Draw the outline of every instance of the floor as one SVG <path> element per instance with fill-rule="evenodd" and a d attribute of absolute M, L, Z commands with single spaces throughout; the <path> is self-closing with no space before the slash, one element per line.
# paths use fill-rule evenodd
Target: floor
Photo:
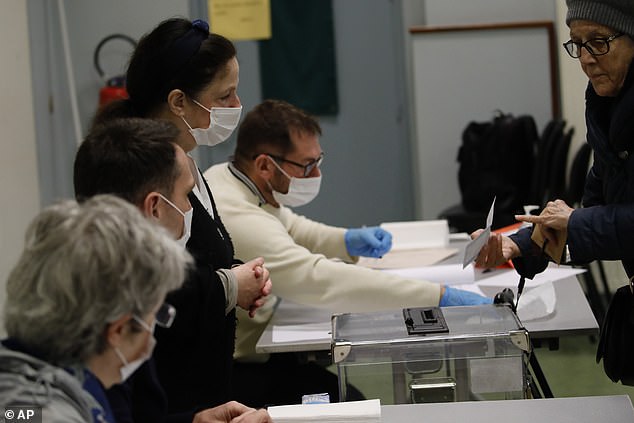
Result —
<path fill-rule="evenodd" d="M 556 351 L 550 351 L 546 348 L 535 349 L 535 353 L 542 368 L 555 397 L 606 395 L 628 394 L 634 403 L 634 387 L 628 386 L 613 382 L 604 374 L 602 361 L 598 365 L 595 360 L 597 340 L 586 336 L 563 337 L 560 341 L 560 348 Z M 607 261 L 603 263 L 609 288 L 613 292 L 628 281 L 620 262 Z M 595 278 L 599 278 L 598 267 L 594 263 L 592 267 Z M 599 289 L 602 295 L 601 283 Z"/>
<path fill-rule="evenodd" d="M 596 341 L 587 336 L 564 337 L 560 341 L 559 351 L 551 351 L 543 347 L 534 350 L 536 356 L 551 389 L 555 397 L 589 396 L 602 395 L 614 395 L 627 394 L 634 401 L 634 387 L 612 382 L 603 371 L 602 362 L 597 364 L 595 360 L 596 348 Z"/>

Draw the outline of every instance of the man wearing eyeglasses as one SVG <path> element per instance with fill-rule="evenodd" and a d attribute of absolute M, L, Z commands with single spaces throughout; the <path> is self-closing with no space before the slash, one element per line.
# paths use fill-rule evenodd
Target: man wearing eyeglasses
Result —
<path fill-rule="evenodd" d="M 237 255 L 256 254 L 264 258 L 275 282 L 274 294 L 281 298 L 335 312 L 361 312 L 402 308 L 411 306 L 460 305 L 490 303 L 491 299 L 463 291 L 419 280 L 412 280 L 354 265 L 358 256 L 378 257 L 390 250 L 392 236 L 379 228 L 344 229 L 313 221 L 293 212 L 290 207 L 306 204 L 317 196 L 321 181 L 320 165 L 325 157 L 318 140 L 322 130 L 316 120 L 301 110 L 283 101 L 267 100 L 257 106 L 246 115 L 239 129 L 234 157 L 231 162 L 217 165 L 207 170 L 205 176 L 213 188 L 218 208 L 231 235 Z M 313 364 L 300 365 L 293 354 L 256 355 L 255 345 L 271 316 L 276 302 L 270 299 L 253 320 L 239 314 L 236 344 L 234 374 L 238 380 L 250 377 L 259 380 L 276 379 L 280 388 L 273 390 L 254 389 L 250 384 L 233 384 L 236 400 L 255 407 L 267 404 L 299 403 L 302 395 L 328 391 L 331 401 L 338 401 L 337 377 Z"/>

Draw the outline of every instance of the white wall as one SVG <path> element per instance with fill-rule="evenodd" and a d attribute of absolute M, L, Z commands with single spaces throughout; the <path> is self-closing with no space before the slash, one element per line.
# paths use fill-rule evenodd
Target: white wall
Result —
<path fill-rule="evenodd" d="M 578 60 L 572 58 L 566 53 L 562 47 L 558 46 L 559 73 L 560 83 L 562 117 L 566 120 L 569 126 L 574 126 L 575 132 L 571 143 L 570 150 L 569 159 L 571 159 L 581 143 L 585 142 L 585 91 L 588 83 L 588 79 L 581 69 Z M 569 29 L 565 22 L 566 13 L 567 9 L 564 1 L 556 1 L 557 8 L 556 12 L 557 14 L 557 37 L 560 41 L 559 45 L 569 39 Z"/>
<path fill-rule="evenodd" d="M 0 54 L 3 64 L 0 68 L 0 91 L 4 97 L 0 105 L 0 123 L 3 151 L 0 157 L 0 193 L 2 200 L 0 211 L 0 312 L 5 302 L 5 287 L 6 279 L 22 248 L 24 232 L 28 223 L 39 210 L 39 189 L 37 181 L 37 172 L 35 148 L 35 133 L 33 111 L 26 2 L 22 0 L 3 0 L 0 16 L 0 39 L 9 41 L 0 43 Z M 4 333 L 4 326 L 0 325 L 0 338 Z"/>
<path fill-rule="evenodd" d="M 382 221 L 409 220 L 413 218 L 410 158 L 404 100 L 406 90 L 403 75 L 400 3 L 386 0 L 334 0 L 333 7 L 339 110 L 338 115 L 319 117 L 323 132 L 322 145 L 327 156 L 323 166 L 324 178 L 319 198 L 297 211 L 314 219 L 341 226 L 374 225 Z M 31 0 L 33 31 L 42 28 L 39 41 L 33 42 L 34 81 L 45 81 L 55 93 L 56 108 L 52 117 L 46 104 L 36 103 L 37 118 L 44 116 L 38 127 L 42 199 L 43 205 L 58 198 L 72 196 L 72 164 L 76 147 L 72 126 L 65 69 L 63 65 L 56 2 L 45 0 Z M 79 107 L 81 125 L 84 131 L 96 107 L 98 90 L 102 84 L 92 66 L 92 51 L 103 36 L 117 31 L 136 37 L 154 27 L 161 20 L 179 13 L 188 15 L 187 4 L 193 9 L 205 0 L 107 0 L 64 0 Z M 240 82 L 239 93 L 246 112 L 261 101 L 258 42 L 244 41 L 237 43 L 240 66 Z M 203 169 L 216 162 L 225 161 L 235 145 L 235 135 L 219 147 L 199 149 L 198 165 Z M 121 61 L 117 55 L 103 55 L 105 65 L 115 72 Z M 36 85 L 38 92 L 48 90 L 44 83 L 42 88 Z M 333 203 L 342 204 L 339 208 L 332 208 Z M 386 167 L 391 172 L 381 172 Z"/>
<path fill-rule="evenodd" d="M 406 62 L 409 84 L 411 125 L 410 129 L 412 148 L 414 195 L 416 207 L 416 218 L 433 219 L 443 210 L 460 202 L 457 173 L 458 165 L 456 158 L 461 139 L 461 132 L 471 120 L 483 121 L 490 119 L 493 110 L 497 108 L 516 115 L 528 113 L 534 116 L 540 130 L 552 116 L 551 110 L 534 106 L 539 98 L 550 95 L 550 87 L 544 83 L 544 92 L 513 85 L 516 90 L 513 97 L 507 89 L 491 94 L 500 96 L 493 102 L 499 106 L 492 108 L 480 101 L 475 94 L 467 90 L 472 97 L 463 97 L 458 103 L 460 107 L 451 104 L 451 99 L 462 98 L 453 94 L 445 87 L 458 87 L 461 78 L 468 74 L 471 55 L 481 57 L 487 54 L 485 45 L 468 48 L 469 38 L 465 38 L 465 46 L 460 50 L 441 50 L 436 53 L 418 57 L 420 63 L 425 63 L 426 73 L 414 75 L 415 64 L 413 40 L 417 37 L 409 33 L 409 26 L 444 26 L 556 20 L 555 1 L 565 4 L 561 0 L 536 0 L 529 2 L 518 0 L 480 0 L 468 2 L 461 0 L 402 0 L 406 35 Z M 528 66 L 521 68 L 526 74 L 524 80 L 531 81 L 536 79 L 532 69 L 548 69 L 548 56 L 543 55 L 531 58 Z M 432 110 L 417 109 L 416 98 L 416 80 L 425 79 L 425 96 Z M 427 135 L 435 129 L 442 132 L 442 136 L 431 136 L 421 140 L 421 126 Z M 499 79 L 494 73 L 482 73 L 481 80 L 486 82 Z M 456 118 L 459 108 L 468 111 Z M 443 106 L 453 113 L 444 113 L 440 110 Z M 483 87 L 464 82 L 477 90 Z M 455 37 L 469 37 L 469 34 L 460 34 Z M 505 107 L 510 99 L 513 107 Z"/>

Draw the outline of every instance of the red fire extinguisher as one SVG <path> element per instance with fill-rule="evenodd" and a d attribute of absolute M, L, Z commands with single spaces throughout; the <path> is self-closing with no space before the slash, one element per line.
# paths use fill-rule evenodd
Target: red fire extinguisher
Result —
<path fill-rule="evenodd" d="M 99 62 L 99 55 L 102 48 L 109 41 L 116 39 L 121 39 L 131 44 L 135 49 L 137 42 L 132 38 L 123 34 L 114 34 L 107 36 L 100 41 L 95 49 L 93 57 L 94 65 L 98 74 L 104 81 L 105 85 L 100 89 L 99 98 L 99 108 L 110 102 L 117 99 L 124 99 L 128 98 L 125 81 L 125 75 L 117 75 L 112 77 L 106 78 L 104 71 L 103 71 Z"/>

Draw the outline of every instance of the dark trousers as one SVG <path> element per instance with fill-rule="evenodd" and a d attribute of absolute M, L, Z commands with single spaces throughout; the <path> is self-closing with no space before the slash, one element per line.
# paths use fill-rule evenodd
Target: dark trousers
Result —
<path fill-rule="evenodd" d="M 339 394 L 338 377 L 321 365 L 314 362 L 302 360 L 296 353 L 277 353 L 272 355 L 266 363 L 246 363 L 234 362 L 233 377 L 233 399 L 251 407 L 258 408 L 275 405 L 300 404 L 304 394 L 329 393 L 330 402 L 339 402 Z M 359 400 L 365 398 L 354 386 L 347 386 L 347 400 Z"/>

